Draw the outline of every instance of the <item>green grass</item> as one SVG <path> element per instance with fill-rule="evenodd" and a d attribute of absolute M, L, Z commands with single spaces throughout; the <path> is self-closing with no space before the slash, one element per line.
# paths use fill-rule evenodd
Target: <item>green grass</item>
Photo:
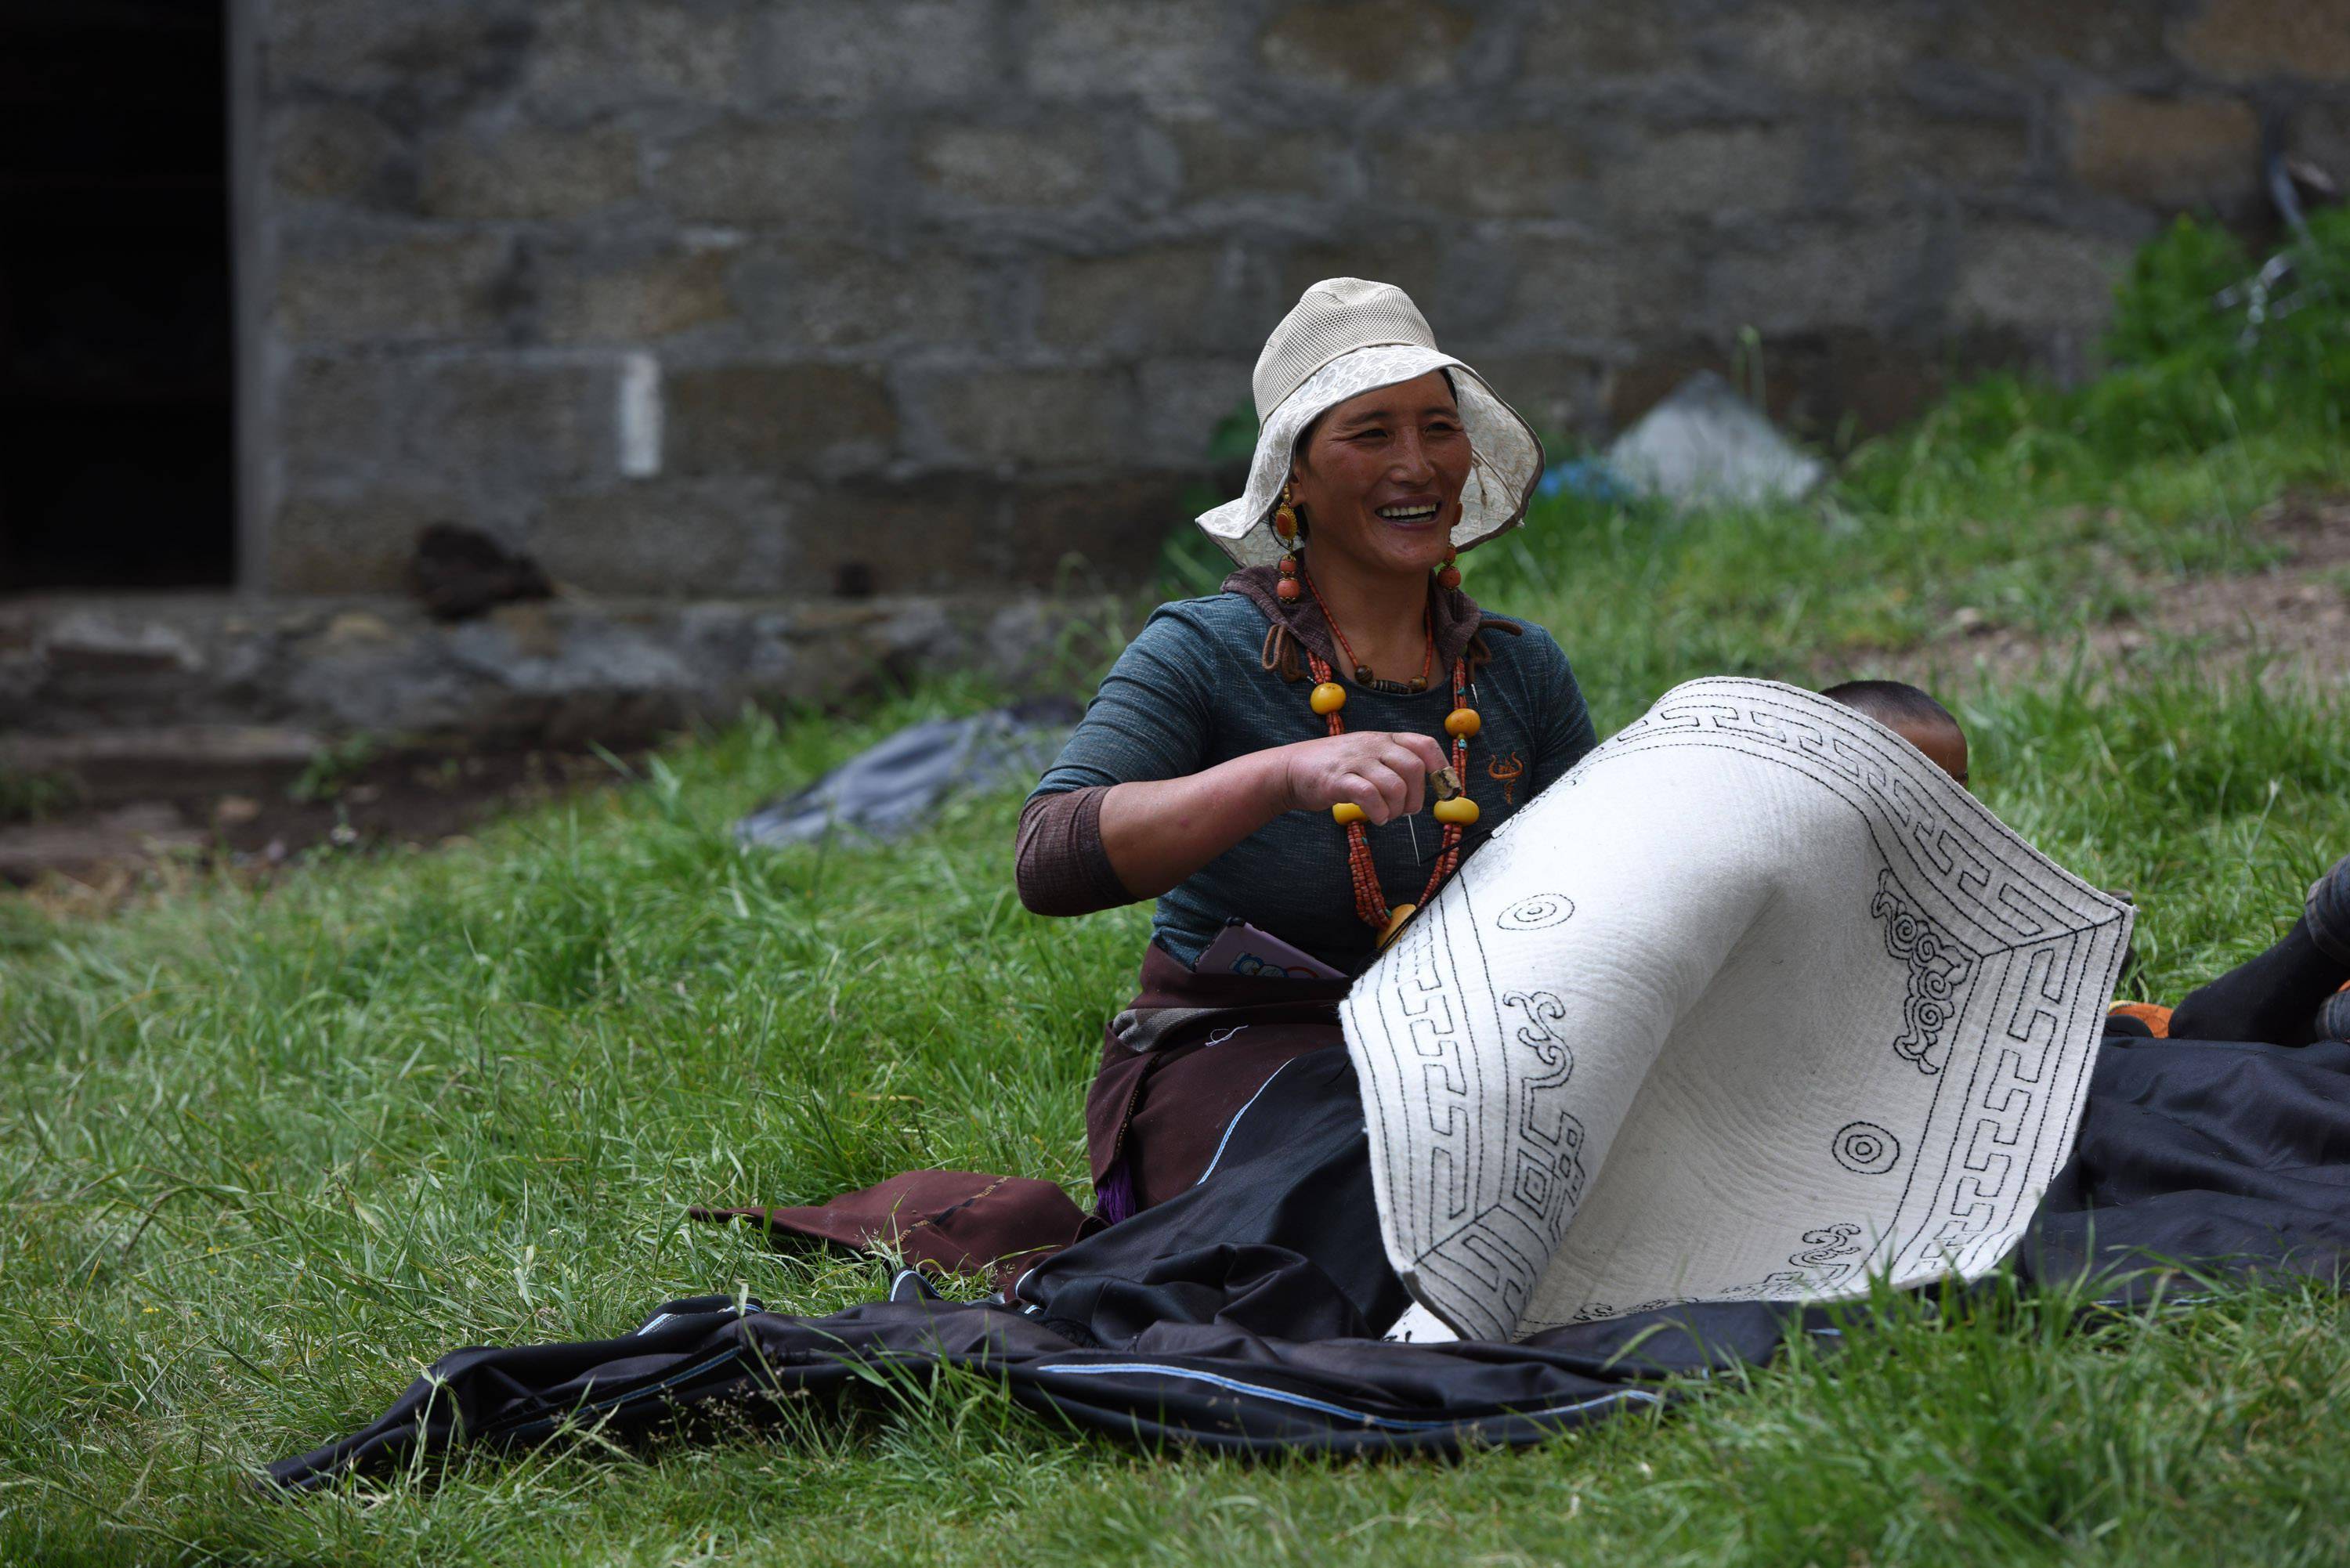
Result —
<path fill-rule="evenodd" d="M 101 923 L 0 903 L 0 1563 L 1150 1562 L 1472 1563 L 2342 1562 L 2350 1551 L 2338 1488 L 2350 1437 L 2350 1314 L 2333 1293 L 2246 1290 L 2150 1315 L 2085 1316 L 2062 1301 L 1881 1302 L 1857 1310 L 1841 1355 L 1808 1354 L 1527 1453 L 1369 1465 L 1139 1456 L 1020 1414 L 984 1380 L 954 1376 L 848 1422 L 805 1417 L 784 1436 L 457 1460 L 291 1505 L 258 1504 L 235 1490 L 245 1469 L 369 1420 L 422 1363 L 458 1345 L 605 1335 L 669 1295 L 730 1288 L 811 1313 L 872 1297 L 888 1278 L 880 1261 L 788 1255 L 681 1217 L 687 1203 L 814 1200 L 912 1167 L 949 1166 L 1083 1179 L 1080 1106 L 1104 1015 L 1125 1001 L 1148 922 L 1139 908 L 1061 923 L 1028 917 L 1008 888 L 1013 795 L 956 805 L 900 847 L 740 854 L 726 833 L 735 814 L 907 722 L 991 695 L 950 682 L 843 720 L 753 721 L 676 745 L 617 786 L 533 812 L 433 856 L 329 855 L 268 891 L 208 882 Z M 2125 450 L 2080 399 L 2008 382 L 1974 389 L 1920 430 L 1857 454 L 1831 507 L 1677 519 L 1551 502 L 1523 532 L 1467 559 L 1472 592 L 1556 630 L 1609 732 L 1695 673 L 1856 674 L 1968 606 L 2055 639 L 2046 669 L 2007 687 L 1963 675 L 1947 691 L 1974 736 L 1977 787 L 2004 817 L 2083 876 L 2139 893 L 2138 992 L 2164 999 L 2272 940 L 2307 880 L 2350 839 L 2350 708 L 2338 690 L 2201 670 L 2186 649 L 2117 678 L 2066 661 L 2064 639 L 2177 575 L 2256 566 L 2268 548 L 2247 520 L 2287 488 L 2350 486 L 2337 408 L 2267 399 L 2257 428 L 2140 431 Z"/>
<path fill-rule="evenodd" d="M 18 906 L 0 929 L 0 1293 L 13 1353 L 0 1362 L 0 1561 L 693 1562 L 743 1550 L 773 1561 L 1115 1560 L 1536 1561 L 1555 1554 L 1672 1562 L 2054 1559 L 2194 1560 L 2219 1538 L 2282 1561 L 2337 1556 L 2344 1529 L 2327 1490 L 2350 1425 L 2332 1393 L 2350 1373 L 2344 1310 L 2332 1297 L 2245 1294 L 2192 1313 L 2082 1327 L 2030 1303 L 1933 1318 L 1898 1303 L 1839 1361 L 1808 1361 L 1528 1455 L 1367 1466 L 1146 1459 L 1056 1432 L 966 1379 L 893 1414 L 770 1439 L 473 1461 L 286 1508 L 237 1498 L 238 1471 L 369 1419 L 424 1360 L 461 1344 L 603 1335 L 668 1295 L 720 1287 L 814 1312 L 873 1295 L 887 1272 L 872 1261 L 790 1257 L 680 1217 L 690 1200 L 808 1200 L 911 1167 L 951 1166 L 1083 1179 L 1079 1106 L 1103 1015 L 1124 1000 L 1147 922 L 1139 908 L 1066 923 L 1026 916 L 1007 888 L 1011 796 L 962 805 L 901 848 L 738 854 L 724 832 L 735 812 L 909 719 L 981 699 L 945 688 L 843 724 L 751 722 L 663 754 L 645 779 L 518 818 L 443 855 L 329 858 L 266 894 L 213 886 L 105 923 L 52 921 Z M 2125 690 L 2066 680 L 1961 698 L 1990 803 L 2087 877 L 2141 890 L 2144 985 L 2164 996 L 2270 940 L 2307 878 L 2339 848 L 2350 769 L 2339 697 L 2212 681 L 2186 668 Z M 1608 675 L 1607 728 L 1630 718 L 1638 695 Z M 1610 657 L 1565 628 L 1589 672 Z M 1717 633 L 1769 634 L 1724 608 Z"/>

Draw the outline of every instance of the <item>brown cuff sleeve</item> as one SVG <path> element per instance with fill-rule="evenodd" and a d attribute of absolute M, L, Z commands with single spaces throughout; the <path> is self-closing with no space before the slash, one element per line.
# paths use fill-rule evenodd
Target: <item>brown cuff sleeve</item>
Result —
<path fill-rule="evenodd" d="M 1042 916 L 1076 916 L 1136 901 L 1119 879 L 1108 857 L 1098 828 L 1102 800 L 1111 786 L 1087 787 L 1033 797 L 1023 808 L 1015 845 L 1015 885 L 1024 908 Z"/>

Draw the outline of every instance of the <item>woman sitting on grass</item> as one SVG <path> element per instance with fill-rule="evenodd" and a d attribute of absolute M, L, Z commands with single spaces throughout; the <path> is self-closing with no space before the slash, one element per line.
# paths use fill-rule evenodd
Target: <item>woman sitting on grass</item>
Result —
<path fill-rule="evenodd" d="M 1032 911 L 1071 916 L 1153 897 L 1159 899 L 1136 1003 L 1112 1022 L 1087 1118 L 1102 1217 L 1119 1220 L 1197 1181 L 1232 1116 L 1286 1061 L 1342 1040 L 1334 1007 L 1347 983 L 1495 827 L 1593 748 L 1593 725 L 1564 653 L 1541 628 L 1484 613 L 1460 590 L 1455 555 L 1518 524 L 1543 469 L 1535 435 L 1465 364 L 1440 351 L 1419 309 L 1395 286 L 1341 277 L 1313 286 L 1269 338 L 1253 378 L 1261 431 L 1244 496 L 1197 520 L 1240 566 L 1217 596 L 1162 605 L 1117 662 L 1071 740 L 1023 811 L 1018 843 L 1018 890 Z"/>

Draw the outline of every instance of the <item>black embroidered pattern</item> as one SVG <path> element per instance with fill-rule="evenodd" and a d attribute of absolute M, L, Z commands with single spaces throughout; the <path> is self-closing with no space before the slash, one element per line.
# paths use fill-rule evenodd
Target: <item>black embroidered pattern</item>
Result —
<path fill-rule="evenodd" d="M 1803 1232 L 1801 1239 L 1804 1248 L 1790 1255 L 1789 1263 L 1803 1267 L 1820 1267 L 1834 1263 L 1836 1260 L 1859 1254 L 1864 1249 L 1856 1242 L 1862 1227 L 1850 1222 L 1838 1222 L 1828 1226 Z"/>
<path fill-rule="evenodd" d="M 1943 1033 L 1956 1013 L 1955 995 L 1973 975 L 1978 960 L 1942 933 L 1902 898 L 1890 868 L 1879 872 L 1877 889 L 1870 905 L 1870 914 L 1882 921 L 1887 954 L 1909 967 L 1904 1032 L 1894 1043 L 1894 1049 L 1929 1075 L 1939 1073 L 1944 1062 L 1939 1053 Z"/>

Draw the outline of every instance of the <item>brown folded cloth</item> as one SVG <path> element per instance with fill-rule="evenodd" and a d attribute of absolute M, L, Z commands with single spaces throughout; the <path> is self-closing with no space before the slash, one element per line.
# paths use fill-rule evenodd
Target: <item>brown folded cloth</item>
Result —
<path fill-rule="evenodd" d="M 1107 1025 L 1102 1065 L 1086 1100 L 1090 1173 L 1098 1192 L 1111 1179 L 1139 1207 L 1148 1207 L 1197 1181 L 1209 1167 L 1230 1119 L 1284 1064 L 1310 1051 L 1344 1043 L 1335 1010 L 1350 982 L 1200 975 L 1154 943 L 1146 950 L 1138 996 Z M 814 1241 L 860 1250 L 894 1250 L 910 1265 L 933 1272 L 986 1274 L 1005 1293 L 1027 1268 L 1123 1214 L 1087 1216 L 1057 1184 L 1041 1179 L 962 1171 L 916 1171 L 817 1205 L 764 1208 L 691 1208 L 693 1220 L 758 1221 L 774 1239 Z"/>
<path fill-rule="evenodd" d="M 1042 1179 L 948 1170 L 907 1172 L 820 1205 L 750 1209 L 690 1208 L 689 1217 L 706 1221 L 742 1220 L 761 1222 L 776 1241 L 797 1238 L 864 1250 L 894 1250 L 911 1266 L 938 1272 L 989 1274 L 1003 1291 L 1034 1262 L 1079 1239 L 1089 1220 L 1058 1184 Z"/>

